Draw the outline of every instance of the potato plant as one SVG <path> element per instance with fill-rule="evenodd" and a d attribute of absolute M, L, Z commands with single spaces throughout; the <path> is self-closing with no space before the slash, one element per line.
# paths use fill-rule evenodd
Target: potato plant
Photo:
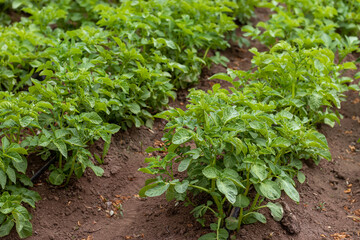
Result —
<path fill-rule="evenodd" d="M 290 43 L 282 41 L 271 48 L 269 52 L 259 52 L 254 48 L 249 50 L 254 54 L 252 61 L 254 71 L 229 70 L 229 75 L 221 73 L 213 76 L 209 79 L 220 79 L 228 81 L 239 86 L 243 83 L 247 83 L 247 89 L 251 88 L 251 94 L 258 99 L 266 101 L 266 103 L 273 101 L 277 103 L 277 110 L 288 109 L 293 114 L 297 116 L 310 126 L 321 123 L 327 124 L 333 127 L 337 121 L 340 125 L 340 119 L 342 116 L 334 109 L 339 109 L 341 102 L 345 100 L 345 92 L 349 90 L 359 90 L 358 85 L 351 84 L 352 78 L 342 76 L 348 70 L 352 70 L 357 69 L 353 62 L 348 62 L 341 64 L 334 63 L 335 59 L 334 53 L 328 49 L 317 48 L 307 49 L 302 41 L 297 40 Z M 240 81 L 234 83 L 234 78 L 239 78 Z"/>
<path fill-rule="evenodd" d="M 269 207 L 275 219 L 279 220 L 282 216 L 282 209 L 281 205 L 271 202 L 280 198 L 282 189 L 294 201 L 299 202 L 299 195 L 295 188 L 294 176 L 299 176 L 300 181 L 304 181 L 304 175 L 299 171 L 302 167 L 301 159 L 314 159 L 317 164 L 319 157 L 330 158 L 325 137 L 315 130 L 309 130 L 305 123 L 299 118 L 287 110 L 277 111 L 276 101 L 269 102 L 255 99 L 249 93 L 250 89 L 238 90 L 232 88 L 232 94 L 216 85 L 208 94 L 200 90 L 191 92 L 189 96 L 191 102 L 186 112 L 176 108 L 156 115 L 169 121 L 165 128 L 166 132 L 163 138 L 166 147 L 154 150 L 166 152 L 166 156 L 162 158 L 159 156 L 146 159 L 148 166 L 140 171 L 158 176 L 147 181 L 145 187 L 139 192 L 142 197 L 151 197 L 158 196 L 166 192 L 167 199 L 186 200 L 189 193 L 195 196 L 201 192 L 208 194 L 211 199 L 208 203 L 197 206 L 194 210 L 194 215 L 198 218 L 202 218 L 207 211 L 212 212 L 217 219 L 216 224 L 210 227 L 216 232 L 205 235 L 202 239 L 227 239 L 228 235 L 224 228 L 232 230 L 239 229 L 242 224 L 247 224 L 259 221 L 265 223 L 266 219 L 258 210 L 265 207 Z M 240 216 L 236 219 L 226 214 L 234 207 L 240 207 Z M 173 171 L 186 172 L 186 178 L 177 178 Z M 272 97 L 270 92 L 266 97 Z"/>
<path fill-rule="evenodd" d="M 281 205 L 273 201 L 279 199 L 283 190 L 293 201 L 300 202 L 299 195 L 295 187 L 294 176 L 301 184 L 306 178 L 301 171 L 303 159 L 312 159 L 317 165 L 321 158 L 330 160 L 331 156 L 325 136 L 315 130 L 316 123 L 326 123 L 332 126 L 339 121 L 340 115 L 332 111 L 333 107 L 340 107 L 340 103 L 344 98 L 344 92 L 354 87 L 346 85 L 350 80 L 341 76 L 342 70 L 355 68 L 353 63 L 335 64 L 333 52 L 327 49 L 304 49 L 301 42 L 296 41 L 293 46 L 285 42 L 278 43 L 268 52 L 260 53 L 255 49 L 250 50 L 255 54 L 253 60 L 255 72 L 229 70 L 229 75 L 221 73 L 210 77 L 225 80 L 233 84 L 229 91 L 221 88 L 219 84 L 214 85 L 212 91 L 192 90 L 189 95 L 189 104 L 186 111 L 179 109 L 171 109 L 155 116 L 167 120 L 164 136 L 164 147 L 157 149 L 149 148 L 147 152 L 156 151 L 164 152 L 165 156 L 150 157 L 146 159 L 148 166 L 138 170 L 156 176 L 148 180 L 140 192 L 141 197 L 153 197 L 166 193 L 167 200 L 190 201 L 188 196 L 195 196 L 201 193 L 208 194 L 209 199 L 206 203 L 196 206 L 193 211 L 195 217 L 204 224 L 203 216 L 207 212 L 213 213 L 218 220 L 210 226 L 215 232 L 205 235 L 199 239 L 228 239 L 228 230 L 239 230 L 242 224 L 248 224 L 258 221 L 265 223 L 266 219 L 258 210 L 268 207 L 275 220 L 281 220 L 283 211 Z M 239 216 L 235 218 L 229 214 L 233 207 L 239 208 Z M 178 177 L 177 171 L 186 173 L 184 177 Z"/>

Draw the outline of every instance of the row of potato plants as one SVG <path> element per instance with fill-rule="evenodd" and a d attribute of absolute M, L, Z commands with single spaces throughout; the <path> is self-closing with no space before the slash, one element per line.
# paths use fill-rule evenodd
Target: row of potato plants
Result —
<path fill-rule="evenodd" d="M 254 68 L 250 71 L 228 70 L 227 74 L 217 74 L 209 79 L 219 79 L 230 82 L 233 86 L 226 90 L 217 84 L 207 93 L 201 90 L 190 90 L 188 110 L 171 109 L 155 116 L 167 120 L 163 136 L 164 146 L 160 148 L 148 148 L 147 152 L 162 152 L 146 159 L 147 167 L 138 170 L 154 176 L 146 181 L 145 185 L 140 191 L 141 197 L 155 197 L 165 193 L 168 200 L 185 201 L 193 206 L 193 215 L 205 227 L 205 217 L 212 213 L 214 222 L 210 224 L 211 232 L 199 238 L 203 240 L 228 239 L 232 230 L 239 230 L 243 224 L 250 224 L 258 221 L 266 224 L 266 217 L 258 211 L 263 208 L 268 208 L 273 218 L 278 222 L 283 216 L 283 207 L 277 200 L 281 197 L 282 191 L 296 202 L 300 201 L 294 178 L 303 183 L 306 176 L 301 172 L 303 160 L 308 159 L 318 164 L 322 158 L 330 161 L 331 157 L 325 136 L 316 130 L 316 125 L 322 123 L 334 126 L 336 122 L 340 124 L 341 115 L 336 111 L 345 97 L 344 93 L 349 90 L 358 90 L 358 85 L 351 85 L 352 78 L 342 76 L 346 70 L 357 70 L 356 65 L 352 62 L 341 63 L 348 54 L 358 50 L 359 40 L 357 36 L 359 32 L 358 15 L 359 2 L 333 1 L 290 1 L 262 1 L 258 6 L 271 8 L 275 12 L 268 22 L 260 22 L 256 28 L 249 26 L 242 27 L 247 35 L 259 40 L 270 47 L 270 51 L 260 53 L 254 48 L 249 50 L 254 54 L 252 61 Z M 207 199 L 206 203 L 196 200 L 199 195 L 203 199 Z"/>
<path fill-rule="evenodd" d="M 79 0 L 41 1 L 19 0 L 14 1 L 2 0 L 0 4 L 2 10 L 0 32 L 0 135 L 2 152 L 0 152 L 0 237 L 7 236 L 15 225 L 21 239 L 32 235 L 31 216 L 22 204 L 26 203 L 33 207 L 40 197 L 36 192 L 26 189 L 33 185 L 27 175 L 28 155 L 39 155 L 45 161 L 56 157 L 57 162 L 50 167 L 49 182 L 56 185 L 66 185 L 72 176 L 80 177 L 87 168 L 91 168 L 97 176 L 103 175 L 103 169 L 94 163 L 95 158 L 101 165 L 109 148 L 112 134 L 134 125 L 138 127 L 144 125 L 151 127 L 154 119 L 153 114 L 167 106 L 169 98 L 176 98 L 175 90 L 180 87 L 185 87 L 196 82 L 202 67 L 213 62 L 224 62 L 218 55 L 208 57 L 208 50 L 223 49 L 229 45 L 224 35 L 237 27 L 233 19 L 237 17 L 244 21 L 249 18 L 253 8 L 238 7 L 252 2 L 245 0 L 229 1 L 207 0 L 171 0 L 163 1 L 155 0 L 89 1 Z M 87 147 L 99 138 L 105 142 L 102 157 L 90 152 Z M 14 21 L 10 16 L 17 15 L 21 19 Z"/>

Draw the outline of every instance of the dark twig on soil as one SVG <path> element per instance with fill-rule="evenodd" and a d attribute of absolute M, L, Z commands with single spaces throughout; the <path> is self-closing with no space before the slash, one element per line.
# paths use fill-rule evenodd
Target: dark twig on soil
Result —
<path fill-rule="evenodd" d="M 45 165 L 32 176 L 30 180 L 33 182 L 45 171 L 46 171 L 51 164 L 54 163 L 57 158 L 55 156 L 53 157 L 52 158 L 52 159 L 48 161 Z"/>

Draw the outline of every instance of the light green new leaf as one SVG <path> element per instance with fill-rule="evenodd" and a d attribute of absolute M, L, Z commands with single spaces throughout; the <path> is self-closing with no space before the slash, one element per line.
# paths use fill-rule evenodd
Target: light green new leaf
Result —
<path fill-rule="evenodd" d="M 230 82 L 233 82 L 233 78 L 228 75 L 229 74 L 223 73 L 218 73 L 214 75 L 209 78 L 209 80 L 218 79 Z"/>

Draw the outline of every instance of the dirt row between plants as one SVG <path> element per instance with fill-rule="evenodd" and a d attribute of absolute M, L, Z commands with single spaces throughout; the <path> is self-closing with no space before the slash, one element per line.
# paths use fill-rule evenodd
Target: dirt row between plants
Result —
<path fill-rule="evenodd" d="M 163 197 L 141 199 L 138 195 L 139 190 L 149 176 L 137 171 L 139 167 L 144 167 L 146 155 L 143 151 L 149 146 L 158 147 L 161 143 L 162 131 L 165 121 L 157 120 L 153 129 L 142 127 L 120 132 L 113 137 L 111 146 L 103 167 L 105 171 L 103 178 L 96 177 L 90 170 L 80 179 L 73 179 L 66 188 L 60 188 L 46 183 L 47 173 L 43 174 L 33 189 L 41 194 L 42 200 L 38 202 L 35 210 L 31 210 L 34 233 L 28 240 L 67 239 L 106 240 L 129 239 L 169 239 L 173 240 L 196 239 L 205 233 L 209 232 L 209 228 L 203 228 L 191 214 L 191 208 L 181 203 L 169 202 Z M 349 92 L 340 112 L 344 117 L 341 122 L 341 126 L 330 127 L 323 125 L 319 126 L 320 131 L 327 137 L 333 160 L 329 162 L 324 160 L 317 167 L 310 161 L 304 163 L 303 171 L 307 178 L 304 184 L 296 184 L 302 199 L 298 205 L 285 195 L 279 200 L 285 207 L 285 217 L 280 223 L 272 220 L 267 209 L 263 211 L 268 220 L 267 224 L 258 223 L 244 226 L 236 235 L 236 239 L 254 240 L 263 239 L 285 240 L 324 239 L 360 239 L 360 144 L 356 142 L 360 137 L 360 102 L 359 93 Z M 245 49 L 234 45 L 222 54 L 231 60 L 227 67 L 245 70 L 250 69 L 252 55 Z M 204 69 L 198 88 L 206 90 L 219 81 L 208 81 L 208 77 L 218 72 L 226 72 L 225 66 L 215 66 L 210 69 Z M 178 91 L 178 98 L 170 106 L 185 108 L 187 91 Z M 33 156 L 29 176 L 45 163 Z M 101 141 L 92 146 L 93 152 L 101 152 Z M 257 11 L 258 20 L 266 17 L 266 12 Z M 18 239 L 14 230 L 6 239 Z M 263 51 L 267 49 L 255 42 L 251 44 Z"/>

